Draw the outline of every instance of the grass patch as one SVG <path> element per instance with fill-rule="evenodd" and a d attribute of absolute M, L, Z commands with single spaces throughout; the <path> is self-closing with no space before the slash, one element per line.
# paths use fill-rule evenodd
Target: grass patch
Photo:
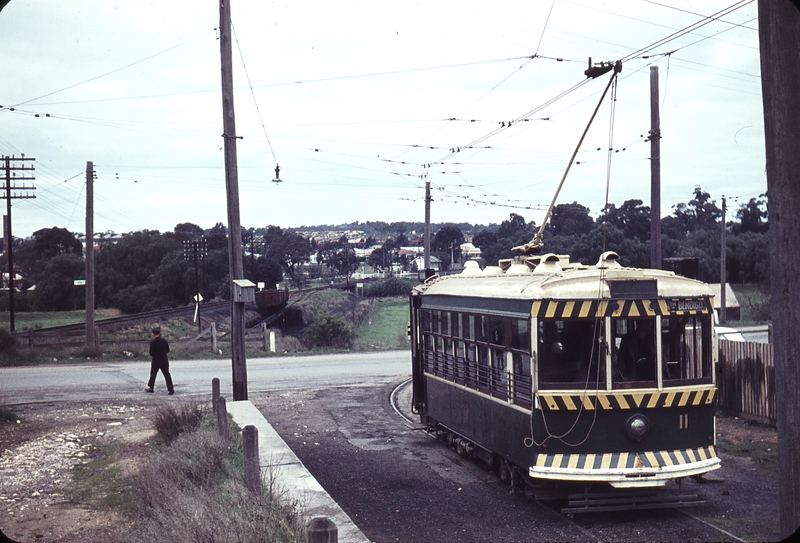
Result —
<path fill-rule="evenodd" d="M 354 348 L 358 350 L 379 349 L 409 349 L 409 341 L 407 335 L 407 326 L 410 318 L 407 298 L 403 298 L 378 299 L 374 305 L 368 317 L 358 328 Z"/>
<path fill-rule="evenodd" d="M 15 311 L 15 328 L 17 331 L 22 330 L 43 328 L 81 323 L 85 323 L 85 311 L 80 310 L 78 311 L 31 312 L 23 312 Z M 97 310 L 95 313 L 95 320 L 98 321 L 107 318 L 120 315 L 122 313 L 117 310 Z M 8 327 L 10 318 L 8 311 L 0 313 L 0 327 Z"/>
<path fill-rule="evenodd" d="M 136 500 L 136 533 L 119 533 L 119 539 L 110 540 L 134 543 L 156 541 L 215 543 L 262 541 L 303 541 L 304 528 L 294 508 L 267 491 L 255 494 L 246 489 L 241 482 L 243 477 L 239 442 L 230 447 L 213 428 L 202 427 L 193 431 L 185 432 L 150 458 L 134 481 Z"/>
<path fill-rule="evenodd" d="M 775 473 L 778 473 L 778 448 L 776 444 L 762 441 L 758 441 L 737 443 L 723 438 L 718 438 L 717 443 L 718 450 L 735 456 L 752 458 L 753 462 L 758 466 Z"/>
<path fill-rule="evenodd" d="M 186 408 L 162 408 L 153 417 L 154 425 L 166 425 L 171 439 L 146 450 L 128 444 L 110 443 L 97 450 L 94 458 L 73 468 L 73 478 L 68 491 L 75 501 L 121 517 L 114 532 L 103 532 L 103 541 L 110 543 L 140 543 L 156 541 L 211 543 L 305 541 L 305 529 L 295 504 L 285 501 L 274 481 L 263 484 L 263 493 L 253 493 L 244 487 L 241 436 L 233 428 L 229 440 L 221 439 L 211 417 L 199 417 L 200 412 L 209 415 L 209 410 L 197 404 L 189 403 Z"/>
<path fill-rule="evenodd" d="M 125 455 L 125 446 L 117 443 L 110 443 L 102 446 L 96 450 L 95 454 L 88 462 L 76 464 L 71 470 L 71 479 L 65 493 L 70 496 L 73 503 L 86 504 L 95 509 L 103 511 L 114 511 L 124 514 L 131 514 L 135 508 L 134 496 L 130 484 L 130 478 L 124 475 L 118 460 Z"/>
<path fill-rule="evenodd" d="M 741 318 L 739 325 L 765 324 L 771 321 L 771 298 L 769 289 L 766 285 L 750 284 L 736 284 L 731 286 L 740 305 Z"/>

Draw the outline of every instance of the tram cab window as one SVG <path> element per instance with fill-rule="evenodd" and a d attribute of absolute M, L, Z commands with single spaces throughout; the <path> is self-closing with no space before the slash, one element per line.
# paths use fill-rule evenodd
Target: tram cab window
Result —
<path fill-rule="evenodd" d="M 662 318 L 661 333 L 663 380 L 665 386 L 707 383 L 712 382 L 711 367 L 711 333 L 709 316 L 698 316 L 696 317 L 680 317 Z"/>
<path fill-rule="evenodd" d="M 568 389 L 601 386 L 605 386 L 605 368 L 602 345 L 604 322 L 599 319 L 554 320 L 544 319 L 538 323 L 538 343 L 539 387 L 547 389 L 564 388 Z"/>
<path fill-rule="evenodd" d="M 642 386 L 654 386 L 656 380 L 657 356 L 656 349 L 655 318 L 641 318 L 637 319 L 621 318 L 612 320 L 613 344 L 615 348 L 612 352 L 613 374 L 613 381 L 616 386 L 624 387 L 633 382 L 639 383 L 648 382 Z"/>

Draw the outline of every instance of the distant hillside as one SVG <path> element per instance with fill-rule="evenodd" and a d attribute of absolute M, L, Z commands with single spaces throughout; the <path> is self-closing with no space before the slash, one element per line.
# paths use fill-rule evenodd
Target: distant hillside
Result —
<path fill-rule="evenodd" d="M 380 221 L 372 221 L 362 222 L 356 221 L 349 223 L 332 225 L 328 224 L 288 228 L 284 230 L 302 233 L 321 231 L 339 231 L 354 230 L 363 231 L 366 236 L 383 236 L 404 234 L 409 236 L 413 231 L 418 235 L 424 231 L 424 222 L 396 222 L 388 223 Z M 495 224 L 485 225 L 465 223 L 431 223 L 431 232 L 434 233 L 444 226 L 455 226 L 465 234 L 477 233 L 485 229 L 494 230 L 499 226 Z"/>

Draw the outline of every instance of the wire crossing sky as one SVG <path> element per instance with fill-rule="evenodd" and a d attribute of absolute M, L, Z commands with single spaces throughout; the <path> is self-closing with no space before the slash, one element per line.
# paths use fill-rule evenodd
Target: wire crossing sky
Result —
<path fill-rule="evenodd" d="M 583 75 L 590 63 L 623 61 L 613 104 L 606 100 L 570 170 L 557 203 L 579 202 L 599 214 L 606 199 L 618 206 L 630 198 L 649 203 L 650 66 L 658 66 L 660 87 L 662 212 L 670 215 L 672 205 L 690 200 L 697 184 L 733 209 L 766 191 L 757 12 L 754 0 L 704 2 L 627 0 L 598 4 L 589 0 L 362 2 L 354 0 L 279 3 L 232 0 L 232 18 L 237 40 L 234 76 L 242 225 L 248 227 L 338 224 L 354 221 L 422 221 L 425 177 L 434 186 L 432 222 L 500 223 L 513 212 L 540 223 L 580 136 L 608 80 Z M 84 225 L 86 161 L 95 162 L 95 232 L 167 231 L 186 221 L 207 228 L 226 221 L 217 1 L 12 0 L 0 13 L 0 154 L 35 157 L 36 199 L 13 201 L 13 232 L 20 238 L 52 225 L 82 233 Z M 280 163 L 280 184 L 274 183 L 276 162 Z M 609 136 L 613 105 L 613 143 Z"/>

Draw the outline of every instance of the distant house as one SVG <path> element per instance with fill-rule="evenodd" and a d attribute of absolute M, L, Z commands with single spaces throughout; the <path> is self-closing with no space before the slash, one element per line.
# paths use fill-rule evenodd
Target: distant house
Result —
<path fill-rule="evenodd" d="M 476 259 L 480 257 L 482 253 L 481 249 L 476 247 L 470 242 L 465 242 L 460 245 L 461 253 L 464 260 Z"/>
<path fill-rule="evenodd" d="M 414 257 L 424 254 L 424 247 L 418 246 L 409 246 L 405 247 L 400 247 L 398 254 L 399 256 Z"/>
<path fill-rule="evenodd" d="M 411 263 L 411 271 L 419 271 L 425 269 L 425 261 L 424 256 L 417 256 Z M 430 266 L 432 270 L 440 271 L 441 267 L 439 259 L 437 257 L 430 255 Z"/>
<path fill-rule="evenodd" d="M 730 285 L 726 283 L 725 287 L 726 301 L 726 319 L 729 320 L 737 321 L 741 319 L 741 310 L 740 305 Z M 719 283 L 710 283 L 709 285 L 714 293 L 714 308 L 718 316 L 721 305 L 721 292 Z"/>

